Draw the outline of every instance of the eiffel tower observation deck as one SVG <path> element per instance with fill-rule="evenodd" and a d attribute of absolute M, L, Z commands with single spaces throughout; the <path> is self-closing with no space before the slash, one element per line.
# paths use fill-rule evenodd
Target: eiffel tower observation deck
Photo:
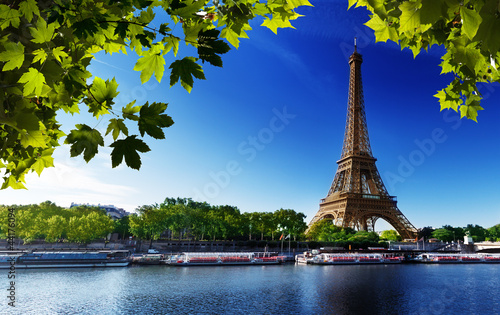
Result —
<path fill-rule="evenodd" d="M 389 195 L 375 164 L 376 160 L 373 156 L 370 144 L 364 107 L 363 91 L 361 73 L 362 56 L 357 52 L 356 45 L 354 51 L 349 60 L 350 70 L 350 76 L 346 125 L 342 153 L 334 179 L 327 196 L 320 201 L 320 208 L 309 224 L 309 228 L 317 221 L 325 219 L 332 220 L 335 225 L 354 228 L 360 230 L 374 231 L 376 221 L 381 218 L 391 224 L 403 239 L 417 238 L 417 230 L 397 207 L 396 197 Z"/>

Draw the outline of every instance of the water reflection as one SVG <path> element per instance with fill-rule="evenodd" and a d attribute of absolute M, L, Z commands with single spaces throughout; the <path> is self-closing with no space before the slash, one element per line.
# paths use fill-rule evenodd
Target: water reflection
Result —
<path fill-rule="evenodd" d="M 500 265 L 378 265 L 318 266 L 287 265 L 277 266 L 180 267 L 150 266 L 140 267 L 97 269 L 20 270 L 16 290 L 17 305 L 14 313 L 5 300 L 0 307 L 0 313 L 19 314 L 250 314 L 443 314 L 471 312 L 490 314 L 498 313 L 500 290 Z"/>

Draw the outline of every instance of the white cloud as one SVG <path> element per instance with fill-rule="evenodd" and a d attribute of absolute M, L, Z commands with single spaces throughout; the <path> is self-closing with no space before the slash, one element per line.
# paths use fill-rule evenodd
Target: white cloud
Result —
<path fill-rule="evenodd" d="M 67 207 L 73 202 L 79 203 L 100 204 L 113 204 L 117 206 L 122 207 L 129 211 L 134 209 L 136 205 L 127 204 L 125 200 L 130 200 L 131 195 L 139 193 L 134 187 L 116 184 L 111 184 L 106 180 L 113 181 L 113 178 L 103 175 L 107 172 L 98 168 L 91 168 L 83 162 L 77 162 L 73 164 L 62 163 L 58 162 L 55 167 L 45 169 L 39 178 L 36 173 L 31 173 L 26 176 L 26 186 L 29 190 L 14 190 L 10 189 L 0 191 L 0 204 L 31 204 L 38 203 L 48 200 L 52 201 L 61 206 Z"/>

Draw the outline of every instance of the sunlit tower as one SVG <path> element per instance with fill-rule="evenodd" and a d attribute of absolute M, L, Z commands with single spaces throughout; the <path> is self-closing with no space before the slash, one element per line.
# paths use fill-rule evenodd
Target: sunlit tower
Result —
<path fill-rule="evenodd" d="M 335 225 L 363 230 L 373 231 L 377 220 L 382 218 L 394 227 L 404 239 L 410 238 L 414 239 L 417 235 L 417 230 L 409 221 L 398 208 L 396 197 L 389 195 L 375 164 L 377 159 L 373 157 L 369 140 L 364 107 L 363 91 L 361 73 L 362 56 L 358 53 L 355 45 L 354 53 L 349 57 L 350 72 L 347 117 L 342 153 L 334 179 L 326 198 L 320 200 L 320 208 L 309 224 L 309 228 L 317 221 L 325 219 L 333 220 Z"/>

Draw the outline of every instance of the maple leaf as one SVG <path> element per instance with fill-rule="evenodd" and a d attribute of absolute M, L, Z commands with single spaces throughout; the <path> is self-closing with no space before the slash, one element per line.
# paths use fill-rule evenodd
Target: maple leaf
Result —
<path fill-rule="evenodd" d="M 44 19 L 40 18 L 37 21 L 36 26 L 35 28 L 31 27 L 30 32 L 33 37 L 32 42 L 42 44 L 51 41 L 53 35 L 55 30 L 55 25 L 53 24 L 47 25 L 46 21 Z"/>
<path fill-rule="evenodd" d="M 0 53 L 0 61 L 6 62 L 3 67 L 2 71 L 7 71 L 12 70 L 16 68 L 20 68 L 24 61 L 24 47 L 20 42 L 16 43 L 10 42 L 5 44 L 6 51 Z"/>
<path fill-rule="evenodd" d="M 62 46 L 55 48 L 52 51 L 53 54 L 57 61 L 62 62 L 62 60 L 61 58 L 69 56 L 68 55 L 67 53 L 63 51 L 64 47 L 60 47 Z"/>
<path fill-rule="evenodd" d="M 398 41 L 398 36 L 397 31 L 393 28 L 389 27 L 386 21 L 382 20 L 378 15 L 373 15 L 371 19 L 367 22 L 366 21 L 365 25 L 371 28 L 375 31 L 376 41 L 377 42 L 382 41 L 380 42 L 385 42 L 390 39 L 396 42 Z"/>
<path fill-rule="evenodd" d="M 140 155 L 136 152 L 140 152 L 144 153 L 150 151 L 150 149 L 145 142 L 140 139 L 136 139 L 136 135 L 126 137 L 124 140 L 117 140 L 109 146 L 114 148 L 111 153 L 112 165 L 113 169 L 114 168 L 121 164 L 124 157 L 126 163 L 128 167 L 139 170 L 141 165 Z"/>
<path fill-rule="evenodd" d="M 216 54 L 222 54 L 227 53 L 230 49 L 229 45 L 223 41 L 218 39 L 219 33 L 221 32 L 215 29 L 205 31 L 201 31 L 198 35 L 198 54 L 203 62 L 208 61 L 211 65 L 222 67 L 222 61 L 221 57 Z"/>
<path fill-rule="evenodd" d="M 161 114 L 167 109 L 167 103 L 153 103 L 149 106 L 148 102 L 142 106 L 140 112 L 140 117 L 138 123 L 139 130 L 142 137 L 146 133 L 152 137 L 156 139 L 164 139 L 165 137 L 163 130 L 160 128 L 165 128 L 170 127 L 174 123 L 171 117 L 165 114 Z"/>
<path fill-rule="evenodd" d="M 34 0 L 26 0 L 28 1 L 24 1 L 19 4 L 19 11 L 26 17 L 28 21 L 32 20 L 34 14 L 39 16 L 40 14 L 37 4 L 38 3 Z"/>
<path fill-rule="evenodd" d="M 8 6 L 3 4 L 0 4 L 0 29 L 2 30 L 6 28 L 10 25 L 14 27 L 19 27 L 20 21 L 20 16 L 21 16 L 18 10 L 12 9 Z"/>
<path fill-rule="evenodd" d="M 104 146 L 104 142 L 102 137 L 99 131 L 95 130 L 84 124 L 78 124 L 74 126 L 78 129 L 72 130 L 71 131 L 64 141 L 65 144 L 71 144 L 70 153 L 72 158 L 83 153 L 84 161 L 89 162 L 98 152 L 98 146 Z"/>
<path fill-rule="evenodd" d="M 36 69 L 30 67 L 28 71 L 24 73 L 18 81 L 18 83 L 24 83 L 23 96 L 27 96 L 33 93 L 38 96 L 42 95 L 42 90 L 45 83 L 45 78 L 43 74 Z"/>
<path fill-rule="evenodd" d="M 45 138 L 45 136 L 41 130 L 22 130 L 20 133 L 20 141 L 22 146 L 26 148 L 29 146 L 34 147 L 39 147 L 44 148 L 47 146 Z"/>
<path fill-rule="evenodd" d="M 78 22 L 74 23 L 73 26 L 74 31 L 73 32 L 76 37 L 80 38 L 84 38 L 88 36 L 92 36 L 99 31 L 99 26 L 95 21 L 90 18 L 88 18 Z"/>
<path fill-rule="evenodd" d="M 114 140 L 116 140 L 120 133 L 121 132 L 123 132 L 127 137 L 128 135 L 128 129 L 124 123 L 124 119 L 118 119 L 112 118 L 114 119 L 110 119 L 106 133 L 107 136 L 112 130 L 113 141 Z"/>
<path fill-rule="evenodd" d="M 32 169 L 40 176 L 44 168 L 50 167 L 54 167 L 53 161 L 54 159 L 52 155 L 55 149 L 53 147 L 52 149 L 48 149 L 43 151 L 36 159 L 36 162 L 32 165 Z"/>
<path fill-rule="evenodd" d="M 477 119 L 478 111 L 484 109 L 478 104 L 480 103 L 476 101 L 472 101 L 470 105 L 462 105 L 460 106 L 461 118 L 466 117 L 469 119 L 471 119 L 477 123 Z"/>
<path fill-rule="evenodd" d="M 44 49 L 40 48 L 32 52 L 34 56 L 32 63 L 39 62 L 41 63 L 39 64 L 43 64 L 47 58 L 48 55 L 47 54 Z"/>
<path fill-rule="evenodd" d="M 262 24 L 261 25 L 261 26 L 265 26 L 270 29 L 273 33 L 277 34 L 277 29 L 280 28 L 294 28 L 291 24 L 289 20 L 290 19 L 284 19 L 278 16 L 273 14 L 272 19 L 266 18 Z"/>
<path fill-rule="evenodd" d="M 155 45 L 149 50 L 144 52 L 143 56 L 139 59 L 133 69 L 137 71 L 141 71 L 141 83 L 147 82 L 151 77 L 154 72 L 155 76 L 158 82 L 161 82 L 163 75 L 164 70 L 165 60 L 161 51 L 160 45 Z"/>
<path fill-rule="evenodd" d="M 133 101 L 126 105 L 126 107 L 122 107 L 122 114 L 123 118 L 133 120 L 135 121 L 139 120 L 139 116 L 138 118 L 135 114 L 140 111 L 141 107 L 142 106 L 134 106 L 136 100 Z"/>
<path fill-rule="evenodd" d="M 205 79 L 205 77 L 201 66 L 196 63 L 196 58 L 192 57 L 186 57 L 181 60 L 177 60 L 172 63 L 169 68 L 173 70 L 172 71 L 170 77 L 170 88 L 174 85 L 180 80 L 183 87 L 190 93 L 192 89 L 194 83 L 193 76 L 199 79 Z"/>
<path fill-rule="evenodd" d="M 97 76 L 92 83 L 91 91 L 93 96 L 97 102 L 102 103 L 106 102 L 108 105 L 112 100 L 112 99 L 118 95 L 117 89 L 118 85 L 114 77 L 111 81 L 107 80 L 105 81 Z"/>

